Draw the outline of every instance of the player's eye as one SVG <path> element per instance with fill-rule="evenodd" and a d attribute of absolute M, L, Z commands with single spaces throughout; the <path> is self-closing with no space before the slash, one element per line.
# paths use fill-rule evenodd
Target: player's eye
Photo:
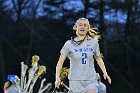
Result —
<path fill-rule="evenodd" d="M 77 26 L 83 26 L 81 24 Z"/>
<path fill-rule="evenodd" d="M 84 27 L 88 27 L 88 25 L 86 24 L 84 24 Z"/>

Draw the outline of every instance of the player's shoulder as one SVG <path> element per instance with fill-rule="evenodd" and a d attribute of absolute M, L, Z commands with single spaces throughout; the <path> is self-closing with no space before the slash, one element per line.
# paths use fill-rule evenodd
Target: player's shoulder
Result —
<path fill-rule="evenodd" d="M 98 40 L 93 38 L 89 37 L 88 40 L 93 43 L 98 43 Z"/>
<path fill-rule="evenodd" d="M 65 45 L 70 45 L 71 44 L 71 40 L 67 40 L 65 43 Z"/>
<path fill-rule="evenodd" d="M 64 43 L 71 43 L 71 40 L 68 40 Z"/>

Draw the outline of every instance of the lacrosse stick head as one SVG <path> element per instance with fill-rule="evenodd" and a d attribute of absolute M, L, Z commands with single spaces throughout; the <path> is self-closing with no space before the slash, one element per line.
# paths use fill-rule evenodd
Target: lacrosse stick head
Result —
<path fill-rule="evenodd" d="M 28 66 L 23 63 L 25 62 L 21 62 L 21 68 L 26 70 L 28 67 Z"/>
<path fill-rule="evenodd" d="M 46 67 L 44 66 L 39 66 L 39 71 L 38 69 L 37 75 L 39 76 L 44 73 L 46 72 Z"/>
<path fill-rule="evenodd" d="M 32 57 L 32 66 L 37 66 L 39 60 L 39 56 L 35 55 L 33 56 Z"/>
<path fill-rule="evenodd" d="M 60 76 L 62 83 L 67 76 L 68 78 L 69 69 L 67 67 L 63 67 L 60 73 Z"/>

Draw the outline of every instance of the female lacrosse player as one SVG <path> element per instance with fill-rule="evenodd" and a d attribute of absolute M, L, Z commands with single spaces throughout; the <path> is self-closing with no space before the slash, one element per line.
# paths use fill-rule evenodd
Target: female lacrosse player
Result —
<path fill-rule="evenodd" d="M 101 77 L 100 77 L 99 73 L 96 73 L 96 77 L 97 81 L 98 85 L 97 83 L 98 93 L 106 93 L 106 85 L 101 81 Z"/>
<path fill-rule="evenodd" d="M 17 75 L 8 75 L 7 80 L 8 80 L 4 85 L 4 93 L 20 93 L 18 89 L 16 84 L 19 82 L 19 77 L 18 79 Z"/>
<path fill-rule="evenodd" d="M 100 54 L 99 46 L 98 41 L 98 37 L 99 35 L 91 27 L 89 23 L 88 19 L 84 18 L 79 18 L 81 19 L 77 20 L 73 28 L 76 32 L 76 34 L 77 36 L 72 38 L 66 42 L 60 52 L 61 54 L 59 58 L 59 60 L 56 67 L 56 74 L 55 87 L 59 88 L 60 82 L 61 84 L 60 76 L 60 72 L 62 68 L 64 62 L 67 56 L 69 58 L 70 62 L 70 67 L 68 79 L 69 79 L 69 84 L 70 92 L 73 93 L 97 93 L 96 83 L 97 85 L 96 76 L 96 72 L 94 66 L 94 60 L 93 56 L 94 56 L 97 62 L 103 73 L 104 78 L 105 80 L 106 78 L 111 85 L 111 80 L 107 72 L 103 61 Z"/>

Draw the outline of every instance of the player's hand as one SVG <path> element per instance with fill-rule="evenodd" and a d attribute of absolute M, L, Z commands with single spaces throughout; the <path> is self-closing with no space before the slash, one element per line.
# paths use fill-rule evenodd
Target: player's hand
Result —
<path fill-rule="evenodd" d="M 60 77 L 57 77 L 55 81 L 55 87 L 59 88 L 59 87 L 61 83 Z"/>
<path fill-rule="evenodd" d="M 103 74 L 104 79 L 106 80 L 106 78 L 111 85 L 111 79 L 107 73 L 105 74 Z"/>

